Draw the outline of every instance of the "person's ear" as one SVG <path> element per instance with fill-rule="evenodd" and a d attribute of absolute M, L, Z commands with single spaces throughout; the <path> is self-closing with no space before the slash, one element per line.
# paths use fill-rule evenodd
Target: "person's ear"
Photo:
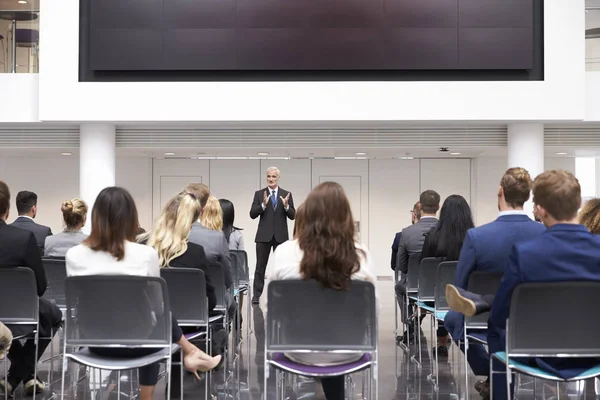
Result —
<path fill-rule="evenodd" d="M 503 189 L 502 186 L 499 186 L 498 192 L 497 196 L 500 198 L 504 197 Z"/>

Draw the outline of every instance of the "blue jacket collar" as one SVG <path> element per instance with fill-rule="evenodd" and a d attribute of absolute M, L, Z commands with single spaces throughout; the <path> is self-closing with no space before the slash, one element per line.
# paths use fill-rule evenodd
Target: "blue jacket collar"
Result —
<path fill-rule="evenodd" d="M 520 214 L 513 214 L 511 215 L 507 215 L 499 216 L 496 221 L 507 222 L 516 222 L 533 221 L 529 216 Z"/>
<path fill-rule="evenodd" d="M 587 228 L 584 225 L 580 224 L 556 224 L 549 228 L 548 228 L 547 232 L 561 231 L 578 232 L 589 232 Z"/>

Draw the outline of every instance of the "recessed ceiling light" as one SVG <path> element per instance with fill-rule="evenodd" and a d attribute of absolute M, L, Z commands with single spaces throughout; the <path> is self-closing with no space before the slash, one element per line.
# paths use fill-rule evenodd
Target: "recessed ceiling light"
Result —
<path fill-rule="evenodd" d="M 167 156 L 173 156 L 177 153 L 171 152 L 165 152 L 164 155 Z"/>
<path fill-rule="evenodd" d="M 355 154 L 358 156 L 364 156 L 367 154 L 364 152 L 356 152 Z"/>
<path fill-rule="evenodd" d="M 556 155 L 566 155 L 569 153 L 565 152 L 557 152 Z"/>
<path fill-rule="evenodd" d="M 458 152 L 452 152 L 449 154 L 454 155 L 459 155 L 462 153 Z"/>
<path fill-rule="evenodd" d="M 270 154 L 267 152 L 260 152 L 256 154 L 259 156 L 267 156 Z"/>
<path fill-rule="evenodd" d="M 26 4 L 29 3 L 25 0 L 18 0 L 18 3 L 21 4 Z"/>
<path fill-rule="evenodd" d="M 404 157 L 400 157 L 400 159 L 405 160 L 413 160 L 414 158 L 415 157 L 407 156 L 402 156 Z"/>
<path fill-rule="evenodd" d="M 72 156 L 72 153 L 70 152 L 62 152 L 61 155 L 64 156 Z"/>

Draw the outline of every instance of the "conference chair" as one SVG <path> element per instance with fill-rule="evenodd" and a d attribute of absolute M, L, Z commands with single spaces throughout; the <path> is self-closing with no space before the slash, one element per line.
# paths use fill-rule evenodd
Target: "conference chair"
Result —
<path fill-rule="evenodd" d="M 405 312 L 406 320 L 401 323 L 405 325 L 407 334 L 407 346 L 402 342 L 399 343 L 405 352 L 410 352 L 410 325 L 412 322 L 413 317 L 410 312 L 412 312 L 410 302 L 411 297 L 415 297 L 418 291 L 418 269 L 420 261 L 421 253 L 415 253 L 409 257 L 408 270 L 406 275 L 402 274 L 399 269 L 399 257 L 398 259 L 395 274 L 395 284 L 399 280 L 404 281 L 406 285 L 406 291 L 404 304 L 405 306 Z M 395 311 L 395 325 L 394 334 L 398 342 L 398 313 L 397 298 L 396 300 L 394 309 Z"/>
<path fill-rule="evenodd" d="M 487 346 L 487 322 L 489 318 L 489 311 L 472 317 L 465 316 L 464 321 L 464 343 L 465 381 L 466 389 L 465 394 L 466 400 L 469 400 L 469 371 L 468 356 L 469 342 L 476 342 Z M 503 273 L 499 272 L 475 271 L 469 275 L 467 290 L 473 293 L 484 295 L 495 295 L 498 289 Z"/>
<path fill-rule="evenodd" d="M 192 340 L 204 337 L 205 341 L 205 349 L 210 349 L 210 332 L 209 325 L 210 321 L 208 307 L 208 300 L 206 292 L 206 282 L 204 272 L 198 269 L 184 268 L 161 268 L 161 276 L 166 282 L 168 289 L 172 312 L 177 318 L 179 326 L 199 328 L 198 330 L 190 333 L 186 333 L 185 336 L 188 340 Z M 183 359 L 176 363 L 180 365 L 180 395 L 183 396 Z M 205 383 L 205 399 L 208 399 L 208 384 L 209 378 Z M 212 374 L 209 370 L 208 374 Z"/>
<path fill-rule="evenodd" d="M 281 398 L 282 392 L 286 387 L 286 374 L 317 378 L 346 375 L 348 383 L 349 374 L 361 371 L 368 373 L 368 384 L 362 387 L 368 386 L 371 400 L 377 398 L 378 325 L 374 285 L 370 282 L 352 281 L 349 290 L 324 289 L 320 283 L 313 280 L 283 280 L 270 282 L 268 286 L 268 311 L 266 317 L 265 356 L 265 396 L 269 396 L 267 382 L 269 366 L 276 368 L 277 399 Z M 360 357 L 357 361 L 344 364 L 324 367 L 297 363 L 288 358 L 285 354 L 305 354 L 314 353 L 320 354 L 335 353 L 355 354 Z M 356 398 L 351 393 L 347 398 Z M 282 372 L 282 379 L 278 379 Z M 317 315 L 314 310 L 319 310 Z"/>
<path fill-rule="evenodd" d="M 422 310 L 433 312 L 436 310 L 427 304 L 435 301 L 435 291 L 438 265 L 442 262 L 442 258 L 426 258 L 421 260 L 418 269 L 418 288 L 416 296 L 409 296 L 417 302 L 417 312 L 416 316 L 417 320 L 417 324 L 416 335 L 418 335 L 418 362 L 416 359 L 416 355 L 411 356 L 411 361 L 415 362 L 421 371 L 422 365 L 421 333 L 421 318 L 420 318 Z"/>
<path fill-rule="evenodd" d="M 445 288 L 448 283 L 453 283 L 455 278 L 457 261 L 447 262 L 441 262 L 437 267 L 434 293 L 434 306 L 432 312 L 432 327 L 431 331 L 432 343 L 437 343 L 434 345 L 435 351 L 435 378 L 433 378 L 431 374 L 428 376 L 428 380 L 433 383 L 436 393 L 439 389 L 439 359 L 437 341 L 437 337 L 434 337 L 437 333 L 440 321 L 443 322 L 450 308 L 445 297 Z"/>
<path fill-rule="evenodd" d="M 121 393 L 121 371 L 139 368 L 158 362 L 166 362 L 167 400 L 170 400 L 171 362 L 171 355 L 179 350 L 179 346 L 172 343 L 172 321 L 170 303 L 166 282 L 161 278 L 156 277 L 96 275 L 69 277 L 65 280 L 66 310 L 67 315 L 64 330 L 64 346 L 61 391 L 61 400 L 65 395 L 65 377 L 68 359 L 86 367 L 104 370 L 118 371 L 117 386 L 118 397 Z M 153 348 L 158 352 L 146 356 L 133 358 L 114 358 L 100 356 L 90 351 L 89 347 L 96 348 Z M 91 373 L 93 381 L 96 374 Z"/>
<path fill-rule="evenodd" d="M 600 358 L 600 342 L 597 334 L 600 329 L 600 318 L 590 318 L 589 308 L 573 305 L 598 304 L 600 300 L 600 282 L 592 281 L 573 281 L 569 282 L 541 282 L 520 284 L 513 290 L 509 316 L 506 327 L 506 351 L 493 353 L 490 358 L 490 390 L 492 394 L 494 385 L 492 359 L 500 360 L 505 366 L 507 393 L 510 393 L 513 372 L 556 382 L 558 394 L 559 383 L 584 380 L 600 376 L 600 364 L 570 379 L 566 379 L 538 367 L 532 366 L 517 359 L 521 357 L 531 358 L 538 357 L 551 358 L 558 357 L 562 360 L 582 358 Z M 565 330 L 565 318 L 557 318 L 557 315 L 568 316 L 570 321 L 585 321 L 585 330 L 572 326 Z M 548 332 L 561 332 L 556 335 L 548 335 Z"/>
<path fill-rule="evenodd" d="M 35 348 L 36 360 L 39 349 L 38 345 L 39 331 L 39 298 L 37 292 L 37 285 L 34 272 L 30 268 L 19 267 L 17 268 L 0 268 L 0 320 L 13 331 L 13 340 L 28 339 L 33 338 L 35 341 Z M 4 359 L 4 376 L 8 376 L 7 365 L 9 360 Z M 37 374 L 38 370 L 36 362 L 36 366 L 34 370 L 34 382 L 37 378 Z M 4 392 L 4 399 L 8 400 L 8 392 Z M 33 400 L 35 400 L 36 395 L 34 389 L 33 396 Z"/>

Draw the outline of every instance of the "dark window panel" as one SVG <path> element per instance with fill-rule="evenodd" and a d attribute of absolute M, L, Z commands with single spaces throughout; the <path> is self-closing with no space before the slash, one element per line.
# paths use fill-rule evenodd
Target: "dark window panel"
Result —
<path fill-rule="evenodd" d="M 533 65 L 533 37 L 531 29 L 523 28 L 468 28 L 459 30 L 459 68 L 464 69 L 531 69 Z"/>
<path fill-rule="evenodd" d="M 384 0 L 384 10 L 386 17 L 386 26 L 393 28 L 450 28 L 458 26 L 458 0 Z"/>
<path fill-rule="evenodd" d="M 162 69 L 163 36 L 163 32 L 159 30 L 140 29 L 118 30 L 95 30 L 91 32 L 90 47 L 90 68 L 96 70 L 145 70 Z"/>
<path fill-rule="evenodd" d="M 163 8 L 163 0 L 129 0 L 125 1 L 121 0 L 96 0 L 91 1 L 90 22 L 91 29 L 154 29 L 159 27 L 162 22 Z"/>
<path fill-rule="evenodd" d="M 400 28 L 396 29 L 389 29 L 387 33 L 387 59 L 386 68 L 391 69 L 456 69 L 458 66 L 458 37 L 456 28 Z"/>
<path fill-rule="evenodd" d="M 310 3 L 316 0 L 297 1 L 291 0 L 237 0 L 237 18 L 238 28 L 287 28 L 291 29 L 308 27 L 310 23 Z"/>
<path fill-rule="evenodd" d="M 236 0 L 164 0 L 164 13 L 165 17 L 164 24 L 165 27 L 175 29 L 228 28 L 235 28 L 236 24 Z"/>
<path fill-rule="evenodd" d="M 239 67 L 243 69 L 262 69 L 266 70 L 283 69 L 305 69 L 309 70 L 330 69 L 373 69 L 383 64 L 385 57 L 383 39 L 379 30 L 356 29 L 320 29 L 308 31 L 300 29 L 252 29 L 238 31 Z"/>
<path fill-rule="evenodd" d="M 383 0 L 320 0 L 318 1 L 310 1 L 304 4 L 310 5 L 308 9 L 309 15 L 309 23 L 310 27 L 323 28 L 379 28 L 384 24 L 384 17 Z"/>
<path fill-rule="evenodd" d="M 459 23 L 461 28 L 506 28 L 510 27 L 517 28 L 531 28 L 533 25 L 533 0 L 459 0 Z"/>
<path fill-rule="evenodd" d="M 235 30 L 231 29 L 176 29 L 165 32 L 164 51 L 164 63 L 167 69 L 178 70 L 227 70 L 236 68 L 235 39 Z"/>

